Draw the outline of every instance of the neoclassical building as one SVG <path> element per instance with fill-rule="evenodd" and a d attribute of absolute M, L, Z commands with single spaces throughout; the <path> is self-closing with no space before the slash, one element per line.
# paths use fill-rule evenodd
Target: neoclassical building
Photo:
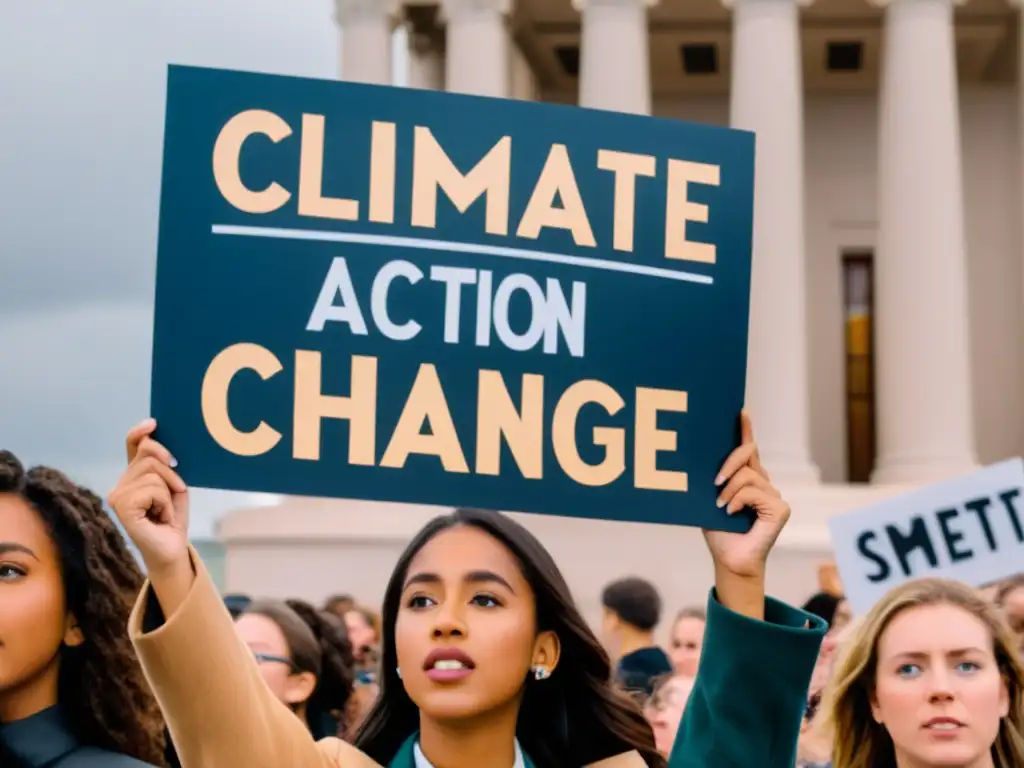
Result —
<path fill-rule="evenodd" d="M 757 132 L 757 181 L 748 396 L 766 463 L 793 506 L 794 516 L 774 560 L 772 590 L 797 600 L 814 590 L 814 564 L 828 555 L 827 518 L 926 482 L 1023 452 L 1024 237 L 1019 11 L 1005 0 L 812 0 L 405 0 L 335 0 L 342 79 L 572 104 L 745 128 Z M 288 499 L 280 507 L 238 511 L 222 522 L 227 587 L 272 594 L 301 592 L 315 598 L 340 589 L 375 601 L 404 540 L 433 510 L 350 502 Z M 526 517 L 563 564 L 580 601 L 593 618 L 603 582 L 629 571 L 658 581 L 670 607 L 702 599 L 711 570 L 696 531 Z M 404 27 L 409 71 L 392 72 L 395 27 Z"/>

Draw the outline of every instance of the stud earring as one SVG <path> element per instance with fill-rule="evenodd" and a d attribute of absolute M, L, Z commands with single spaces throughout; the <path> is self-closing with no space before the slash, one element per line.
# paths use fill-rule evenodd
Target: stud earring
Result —
<path fill-rule="evenodd" d="M 399 679 L 401 679 L 402 678 L 401 671 L 399 667 L 396 667 L 396 674 Z"/>
<path fill-rule="evenodd" d="M 539 681 L 546 679 L 549 675 L 549 671 L 544 667 L 539 665 L 533 667 L 533 673 L 534 679 Z"/>

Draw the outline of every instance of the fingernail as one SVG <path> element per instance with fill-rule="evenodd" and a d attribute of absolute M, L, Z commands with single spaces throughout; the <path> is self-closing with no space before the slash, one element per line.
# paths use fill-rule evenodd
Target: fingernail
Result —
<path fill-rule="evenodd" d="M 726 478 L 722 475 L 720 474 L 715 478 L 714 483 L 717 487 L 721 485 L 725 482 Z"/>
<path fill-rule="evenodd" d="M 725 504 L 726 502 L 721 498 L 720 498 L 716 500 L 716 505 L 719 509 L 726 505 Z"/>
<path fill-rule="evenodd" d="M 178 466 L 178 462 L 176 458 L 172 456 L 171 456 L 169 460 L 169 465 L 171 468 L 175 468 Z"/>

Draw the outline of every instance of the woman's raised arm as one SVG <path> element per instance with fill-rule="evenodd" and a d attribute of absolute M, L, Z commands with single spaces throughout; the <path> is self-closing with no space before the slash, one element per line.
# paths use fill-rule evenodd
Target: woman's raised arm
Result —
<path fill-rule="evenodd" d="M 151 438 L 155 425 L 151 419 L 128 434 L 129 467 L 108 499 L 126 531 L 142 555 L 150 575 L 131 616 L 129 631 L 144 671 L 163 712 L 183 768 L 370 768 L 376 764 L 357 750 L 335 738 L 316 743 L 303 722 L 275 698 L 262 679 L 254 657 L 236 635 L 231 617 L 196 552 L 187 544 L 188 502 L 186 485 L 172 468 L 175 463 L 165 448 Z"/>
<path fill-rule="evenodd" d="M 669 768 L 750 768 L 791 768 L 795 764 L 797 742 L 806 706 L 808 686 L 826 628 L 822 620 L 769 598 L 764 601 L 764 620 L 752 619 L 723 607 L 713 591 L 708 602 L 708 620 L 698 673 L 669 760 Z"/>
<path fill-rule="evenodd" d="M 726 461 L 719 476 L 720 504 L 730 514 L 751 508 L 757 517 L 747 534 L 705 530 L 705 537 L 715 565 L 715 587 L 709 599 L 703 651 L 697 675 L 669 761 L 669 768 L 703 768 L 711 765 L 723 768 L 792 768 L 810 680 L 827 627 L 822 620 L 765 597 L 765 569 L 767 557 L 791 512 L 761 464 L 748 413 L 741 416 L 741 444 Z"/>

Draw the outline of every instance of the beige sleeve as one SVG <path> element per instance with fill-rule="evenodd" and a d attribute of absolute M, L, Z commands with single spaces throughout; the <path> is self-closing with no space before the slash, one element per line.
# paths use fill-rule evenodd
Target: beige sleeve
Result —
<path fill-rule="evenodd" d="M 234 630 L 233 621 L 196 551 L 190 552 L 197 575 L 189 594 L 175 615 L 163 619 L 149 581 L 144 586 L 130 617 L 129 632 L 143 669 L 162 710 L 176 750 L 184 768 L 372 768 L 378 765 L 353 747 L 336 739 L 325 739 L 317 745 L 303 722 L 274 697 L 262 678 L 254 658 Z"/>

